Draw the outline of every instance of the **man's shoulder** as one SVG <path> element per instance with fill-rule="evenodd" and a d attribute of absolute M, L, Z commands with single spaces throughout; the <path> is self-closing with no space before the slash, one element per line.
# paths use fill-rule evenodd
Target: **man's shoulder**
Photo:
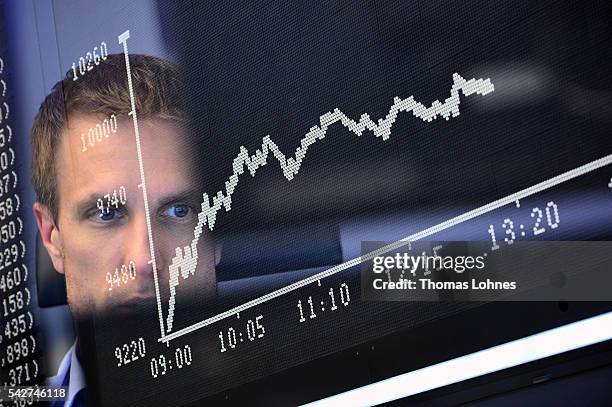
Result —
<path fill-rule="evenodd" d="M 73 344 L 66 353 L 59 366 L 56 375 L 46 379 L 46 385 L 54 387 L 68 386 L 69 376 L 72 358 L 75 351 L 75 344 Z"/>
<path fill-rule="evenodd" d="M 85 375 L 82 367 L 77 357 L 76 348 L 76 343 L 69 349 L 61 362 L 56 375 L 47 379 L 46 383 L 48 386 L 61 387 L 67 387 L 67 398 L 58 405 L 69 406 L 73 406 L 79 393 L 84 393 L 84 389 L 86 388 Z"/>

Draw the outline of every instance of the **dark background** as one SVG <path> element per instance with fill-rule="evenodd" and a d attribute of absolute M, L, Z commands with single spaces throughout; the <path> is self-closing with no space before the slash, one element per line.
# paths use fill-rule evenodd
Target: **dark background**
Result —
<path fill-rule="evenodd" d="M 298 175 L 290 183 L 283 177 L 276 160 L 271 157 L 255 178 L 243 175 L 233 199 L 232 212 L 219 214 L 218 229 L 324 221 L 330 224 L 352 217 L 400 211 L 407 215 L 423 208 L 430 212 L 466 205 L 475 207 L 610 153 L 611 90 L 610 5 L 604 1 L 569 2 L 523 1 L 510 2 L 376 1 L 240 2 L 185 2 L 159 6 L 166 38 L 186 67 L 194 119 L 205 146 L 202 164 L 208 171 L 206 192 L 214 196 L 231 174 L 231 163 L 242 145 L 253 154 L 268 134 L 288 157 L 293 156 L 301 138 L 322 114 L 337 108 L 356 120 L 365 112 L 375 120 L 386 115 L 395 95 L 404 98 L 412 95 L 427 106 L 448 97 L 454 72 L 467 78 L 490 78 L 497 89 L 491 95 L 462 97 L 459 117 L 427 123 L 402 113 L 393 126 L 390 139 L 384 142 L 367 131 L 359 138 L 338 123 L 330 128 L 326 138 L 310 148 Z"/>
<path fill-rule="evenodd" d="M 455 71 L 465 78 L 491 78 L 496 90 L 491 95 L 462 97 L 459 117 L 427 123 L 405 114 L 398 117 L 389 140 L 382 142 L 367 131 L 359 138 L 338 124 L 330 128 L 326 138 L 311 148 L 296 179 L 287 182 L 272 156 L 254 178 L 242 175 L 230 212 L 220 211 L 216 228 L 227 244 L 218 280 L 252 288 L 252 277 L 273 274 L 259 289 L 270 290 L 276 273 L 326 267 L 351 258 L 350 242 L 402 237 L 611 153 L 612 77 L 609 2 L 490 1 L 464 2 L 420 1 L 326 1 L 291 2 L 265 1 L 158 2 L 157 9 L 168 55 L 180 62 L 187 73 L 191 115 L 202 143 L 197 150 L 204 169 L 203 192 L 215 195 L 231 173 L 231 163 L 242 145 L 253 153 L 268 134 L 289 157 L 321 115 L 336 108 L 355 119 L 367 112 L 374 121 L 386 115 L 394 97 L 413 97 L 426 105 L 447 98 Z M 263 342 L 220 355 L 216 335 L 236 323 L 229 319 L 172 343 L 170 350 L 188 343 L 200 352 L 198 365 L 160 381 L 151 379 L 146 360 L 143 365 L 117 371 L 112 356 L 115 345 L 142 334 L 150 345 L 148 357 L 168 352 L 166 345 L 156 346 L 157 332 L 155 313 L 144 315 L 142 327 L 100 320 L 98 338 L 114 340 L 98 342 L 99 382 L 94 385 L 108 404 L 178 404 L 210 396 L 209 403 L 284 405 L 312 400 L 610 310 L 610 304 L 557 302 L 525 304 L 377 304 L 361 302 L 357 296 L 343 315 L 322 314 L 307 325 L 297 323 L 297 300 L 324 296 L 328 287 L 355 280 L 357 270 L 349 270 L 318 287 L 307 287 L 242 315 L 243 319 L 263 315 L 268 332 Z M 21 82 L 33 82 L 33 60 L 47 66 L 49 53 L 57 55 L 59 71 L 43 70 L 39 93 L 56 81 L 80 52 L 101 39 L 113 40 L 125 29 L 131 29 L 131 51 L 155 53 L 158 49 L 141 45 L 156 40 L 139 34 L 152 23 L 140 8 L 144 2 L 108 6 L 100 2 L 73 3 L 58 1 L 33 4 L 38 38 L 56 38 L 56 48 L 39 45 L 13 48 L 18 55 L 35 54 L 19 68 Z M 604 169 L 555 190 L 554 195 L 573 202 L 570 227 L 549 239 L 610 240 L 609 170 Z M 611 363 L 609 342 L 478 380 L 498 384 L 519 376 L 515 383 L 442 403 L 452 405 L 531 384 L 544 371 L 552 379 Z M 467 393 L 481 381 L 455 385 L 409 402 Z M 468 226 L 481 234 L 463 235 L 464 228 L 450 230 L 467 238 L 487 238 L 488 219 Z M 29 160 L 27 138 L 20 139 L 24 180 Z M 47 336 L 60 329 L 53 317 L 47 321 Z M 185 324 L 203 317 L 196 312 L 183 315 Z M 52 8 L 52 20 L 41 19 L 46 3 Z M 505 216 L 502 211 L 490 215 L 499 223 Z M 101 20 L 73 17 L 90 13 Z M 26 134 L 30 121 L 23 119 L 22 134 Z M 33 232 L 27 242 L 35 248 Z"/>
<path fill-rule="evenodd" d="M 253 154 L 267 134 L 290 157 L 303 136 L 321 115 L 336 108 L 356 119 L 365 111 L 375 120 L 386 115 L 394 97 L 413 97 L 426 105 L 449 96 L 453 72 L 468 78 L 490 78 L 497 88 L 492 95 L 462 98 L 459 117 L 426 124 L 409 115 L 399 116 L 386 143 L 366 132 L 359 138 L 341 126 L 331 127 L 325 139 L 311 148 L 297 177 L 288 183 L 273 158 L 253 177 L 242 175 L 229 212 L 219 211 L 216 228 L 229 239 L 248 230 L 256 240 L 300 241 L 299 247 L 308 246 L 308 237 L 326 229 L 331 237 L 339 233 L 343 259 L 348 258 L 342 241 L 348 224 L 353 239 L 365 239 L 372 224 L 391 226 L 400 218 L 407 226 L 405 236 L 424 221 L 429 226 L 609 154 L 611 121 L 610 6 L 607 2 L 393 2 L 378 1 L 289 3 L 264 1 L 160 4 L 165 37 L 188 73 L 192 118 L 201 140 L 206 192 L 214 196 L 231 174 L 231 163 L 242 145 Z M 255 347 L 220 357 L 226 373 L 198 378 L 201 391 L 185 382 L 195 378 L 180 377 L 186 400 L 226 387 L 209 402 L 235 404 L 250 402 L 278 405 L 308 401 L 609 310 L 609 304 L 563 302 L 483 305 L 456 303 L 424 304 L 375 304 L 360 302 L 345 313 L 321 318 L 306 328 L 290 318 L 298 299 L 321 296 L 319 287 L 307 287 L 249 311 L 249 315 L 264 314 L 274 336 Z M 596 212 L 573 212 L 571 222 L 578 226 L 587 214 L 597 219 L 548 239 L 610 239 L 609 210 L 602 207 Z M 602 170 L 555 189 L 556 197 L 580 196 L 589 202 L 602 201 L 609 172 Z M 568 371 L 558 368 L 562 363 L 595 353 L 591 348 L 578 356 L 565 355 L 482 379 L 492 382 L 544 368 L 552 378 L 582 369 L 577 361 Z M 325 287 L 354 279 L 356 270 L 349 270 L 324 282 Z M 207 328 L 193 335 L 202 345 L 217 334 Z M 264 273 L 272 258 L 254 263 L 251 273 Z M 217 324 L 219 331 L 238 323 L 232 318 Z M 589 367 L 610 363 L 605 352 Z M 509 389 L 533 383 L 530 374 Z M 235 385 L 271 374 L 242 388 Z M 435 399 L 440 394 L 427 394 L 418 400 Z M 474 384 L 452 386 L 456 392 Z"/>

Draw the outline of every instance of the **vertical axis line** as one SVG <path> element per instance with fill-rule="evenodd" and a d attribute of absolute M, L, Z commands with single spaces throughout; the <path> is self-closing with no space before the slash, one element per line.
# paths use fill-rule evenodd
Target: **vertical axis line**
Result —
<path fill-rule="evenodd" d="M 123 45 L 126 67 L 129 92 L 131 107 L 131 111 L 127 114 L 132 116 L 136 142 L 137 152 L 141 182 L 140 186 L 142 189 L 144 204 L 147 230 L 149 242 L 150 255 L 151 259 L 150 261 L 153 270 L 155 290 L 158 312 L 160 326 L 161 338 L 165 338 L 164 328 L 162 307 L 161 303 L 154 246 L 149 207 L 141 149 L 140 138 L 133 87 L 131 74 L 131 70 L 128 53 L 127 40 L 130 36 L 129 30 L 127 30 L 118 37 L 119 44 Z"/>

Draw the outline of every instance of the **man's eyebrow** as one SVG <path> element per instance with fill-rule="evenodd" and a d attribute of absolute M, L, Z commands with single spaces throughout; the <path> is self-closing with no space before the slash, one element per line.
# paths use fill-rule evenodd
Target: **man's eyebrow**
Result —
<path fill-rule="evenodd" d="M 202 192 L 197 189 L 190 188 L 166 195 L 156 200 L 155 205 L 159 208 L 163 208 L 173 203 L 179 202 L 183 202 L 194 206 L 198 206 L 201 202 L 202 198 Z"/>

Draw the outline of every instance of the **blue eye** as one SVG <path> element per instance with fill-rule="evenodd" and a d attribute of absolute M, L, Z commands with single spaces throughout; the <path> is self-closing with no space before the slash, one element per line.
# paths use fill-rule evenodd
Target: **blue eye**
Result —
<path fill-rule="evenodd" d="M 164 211 L 164 215 L 172 217 L 181 218 L 183 218 L 190 214 L 191 209 L 188 205 L 184 204 L 174 204 Z"/>
<path fill-rule="evenodd" d="M 96 216 L 99 220 L 104 221 L 110 221 L 118 217 L 119 217 L 119 215 L 115 209 L 111 208 L 105 208 L 107 209 L 99 210 L 96 212 Z"/>

